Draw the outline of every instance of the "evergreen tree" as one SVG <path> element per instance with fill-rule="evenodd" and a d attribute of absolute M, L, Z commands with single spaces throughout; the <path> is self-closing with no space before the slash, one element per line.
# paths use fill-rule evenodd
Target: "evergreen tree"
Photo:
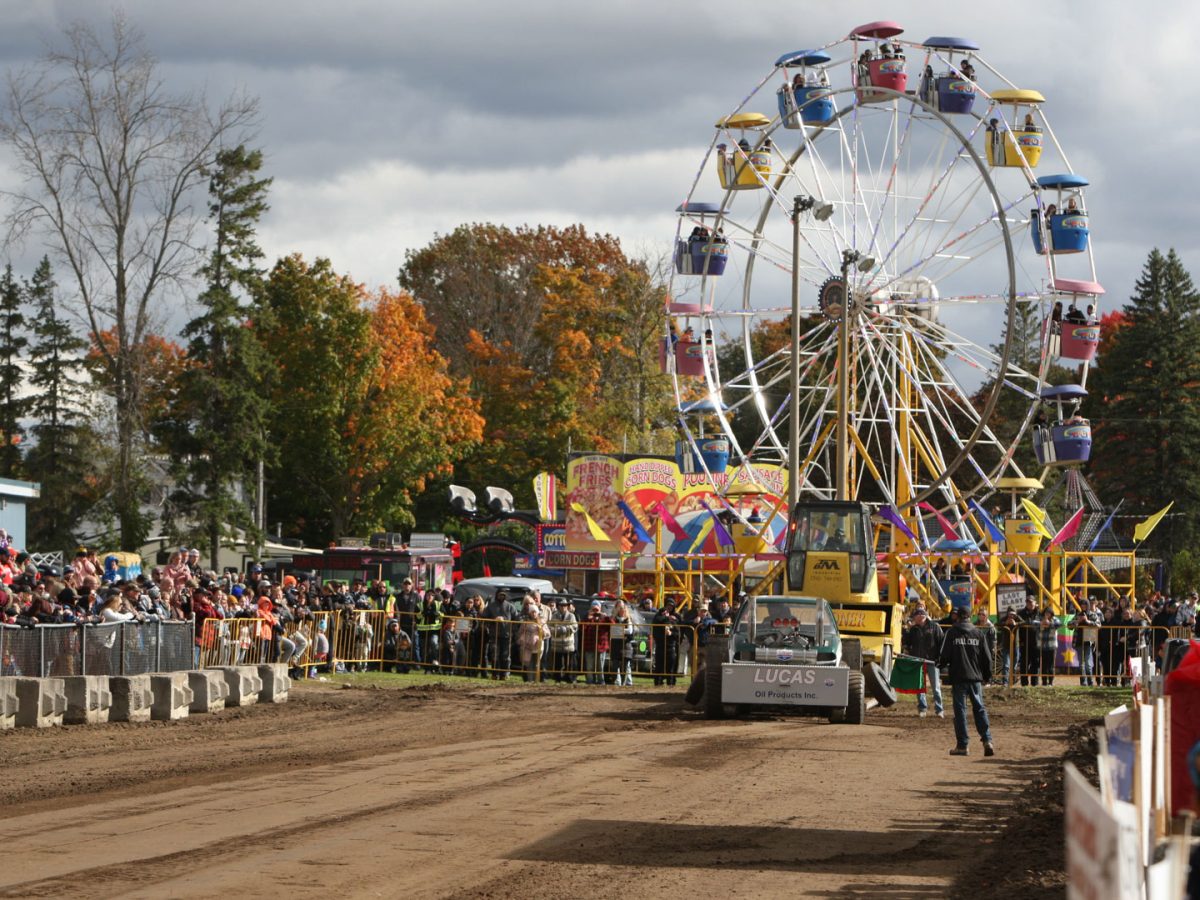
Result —
<path fill-rule="evenodd" d="M 28 406 L 27 400 L 21 396 L 24 379 L 20 362 L 28 342 L 23 333 L 25 321 L 22 311 L 22 293 L 10 263 L 0 278 L 0 477 L 15 478 L 22 476 L 21 441 L 25 433 L 21 421 Z"/>
<path fill-rule="evenodd" d="M 1195 388 L 1200 382 L 1200 295 L 1173 249 L 1165 257 L 1156 249 L 1151 252 L 1129 303 L 1123 308 L 1128 323 L 1115 334 L 1090 381 L 1088 405 L 1095 435 L 1090 468 L 1103 496 L 1125 498 L 1130 512 L 1150 514 L 1174 500 L 1173 515 L 1161 524 L 1148 540 L 1169 558 L 1176 550 L 1192 546 L 1200 508 L 1200 472 L 1194 462 L 1200 455 L 1200 409 Z"/>
<path fill-rule="evenodd" d="M 265 386 L 270 366 L 266 351 L 256 336 L 263 312 L 255 302 L 263 274 L 258 264 L 263 255 L 256 241 L 256 224 L 268 208 L 266 197 L 272 179 L 259 178 L 263 153 L 240 146 L 218 152 L 210 176 L 210 218 L 215 230 L 215 242 L 201 273 L 207 286 L 198 299 L 204 311 L 184 327 L 190 361 L 181 378 L 179 412 L 163 437 L 175 456 L 177 488 L 171 499 L 183 521 L 173 523 L 177 535 L 206 548 L 215 569 L 221 539 L 240 530 L 256 538 L 247 485 L 251 483 L 257 461 L 266 455 L 265 424 L 268 408 Z"/>
<path fill-rule="evenodd" d="M 24 294 L 32 315 L 32 344 L 29 351 L 31 395 L 28 410 L 33 419 L 32 433 L 35 440 L 25 459 L 28 476 L 41 484 L 41 497 L 30 505 L 28 527 L 28 546 L 45 551 L 70 549 L 77 541 L 73 526 L 96 500 L 94 465 L 97 438 L 85 410 L 85 391 L 81 377 L 87 344 L 58 313 L 55 297 L 55 284 L 49 259 L 43 257 L 32 278 L 24 284 Z"/>

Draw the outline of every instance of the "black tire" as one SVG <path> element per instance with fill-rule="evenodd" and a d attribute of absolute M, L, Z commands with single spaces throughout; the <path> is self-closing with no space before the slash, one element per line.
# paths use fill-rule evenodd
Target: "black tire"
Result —
<path fill-rule="evenodd" d="M 685 695 L 685 701 L 692 706 L 700 705 L 706 690 L 705 681 L 705 670 L 703 669 L 696 673 L 693 678 Z"/>
<path fill-rule="evenodd" d="M 706 718 L 713 719 L 722 719 L 726 717 L 726 708 L 722 701 L 722 668 L 727 659 L 727 638 L 712 636 L 706 649 L 706 666 L 704 672 L 704 682 L 703 705 Z"/>
<path fill-rule="evenodd" d="M 897 701 L 897 694 L 890 684 L 882 667 L 873 661 L 867 663 L 863 672 L 866 688 L 872 698 L 876 700 L 881 707 L 887 708 L 893 706 Z"/>
<path fill-rule="evenodd" d="M 860 725 L 865 722 L 866 714 L 866 700 L 864 686 L 864 678 L 862 672 L 851 672 L 849 676 L 849 691 L 848 704 L 845 710 L 845 723 L 850 724 Z"/>
<path fill-rule="evenodd" d="M 841 724 L 846 722 L 846 708 L 831 708 L 827 717 L 829 722 L 835 724 Z"/>

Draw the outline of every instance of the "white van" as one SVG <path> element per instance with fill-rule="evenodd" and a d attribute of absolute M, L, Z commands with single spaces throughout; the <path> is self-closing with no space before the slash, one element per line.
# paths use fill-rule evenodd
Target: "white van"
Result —
<path fill-rule="evenodd" d="M 538 578 L 529 578 L 518 576 L 504 576 L 468 579 L 459 582 L 455 587 L 453 597 L 460 605 L 465 604 L 466 599 L 477 594 L 487 602 L 491 601 L 497 591 L 504 590 L 508 595 L 509 600 L 518 604 L 526 592 L 536 590 L 544 594 L 555 593 L 556 589 L 550 580 Z"/>

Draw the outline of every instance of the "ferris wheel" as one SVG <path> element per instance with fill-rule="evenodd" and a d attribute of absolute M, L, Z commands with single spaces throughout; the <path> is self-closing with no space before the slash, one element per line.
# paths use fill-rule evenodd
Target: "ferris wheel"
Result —
<path fill-rule="evenodd" d="M 1070 367 L 1082 393 L 1098 340 L 1098 285 L 1084 200 L 1085 178 L 1074 172 L 1051 127 L 1040 92 L 1018 87 L 983 57 L 976 42 L 951 36 L 908 42 L 894 22 L 873 22 L 819 48 L 783 54 L 743 102 L 717 119 L 714 138 L 679 212 L 672 282 L 660 359 L 674 381 L 679 413 L 679 464 L 710 479 L 719 493 L 730 467 L 790 466 L 796 498 L 859 500 L 911 510 L 923 502 L 945 510 L 991 494 L 1004 476 L 1022 476 L 1013 459 L 1020 442 L 1042 437 L 1039 464 L 1077 464 L 1087 459 L 1091 434 L 1073 429 L 1074 444 L 1051 434 L 1041 409 L 1052 364 Z M 1018 331 L 1035 322 L 1033 341 Z"/>

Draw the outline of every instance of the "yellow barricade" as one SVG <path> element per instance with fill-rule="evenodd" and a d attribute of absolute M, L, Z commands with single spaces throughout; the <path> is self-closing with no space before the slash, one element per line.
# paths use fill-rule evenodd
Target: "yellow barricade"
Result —
<path fill-rule="evenodd" d="M 201 667 L 219 666 L 254 665 L 268 661 L 271 650 L 271 641 L 261 639 L 261 628 L 266 620 L 255 618 L 222 619 L 210 616 L 204 623 L 201 634 Z"/>
<path fill-rule="evenodd" d="M 339 610 L 334 614 L 331 626 L 333 630 L 330 635 L 331 657 L 338 662 L 365 670 L 368 664 L 382 662 L 383 648 L 388 613 L 382 610 Z"/>

